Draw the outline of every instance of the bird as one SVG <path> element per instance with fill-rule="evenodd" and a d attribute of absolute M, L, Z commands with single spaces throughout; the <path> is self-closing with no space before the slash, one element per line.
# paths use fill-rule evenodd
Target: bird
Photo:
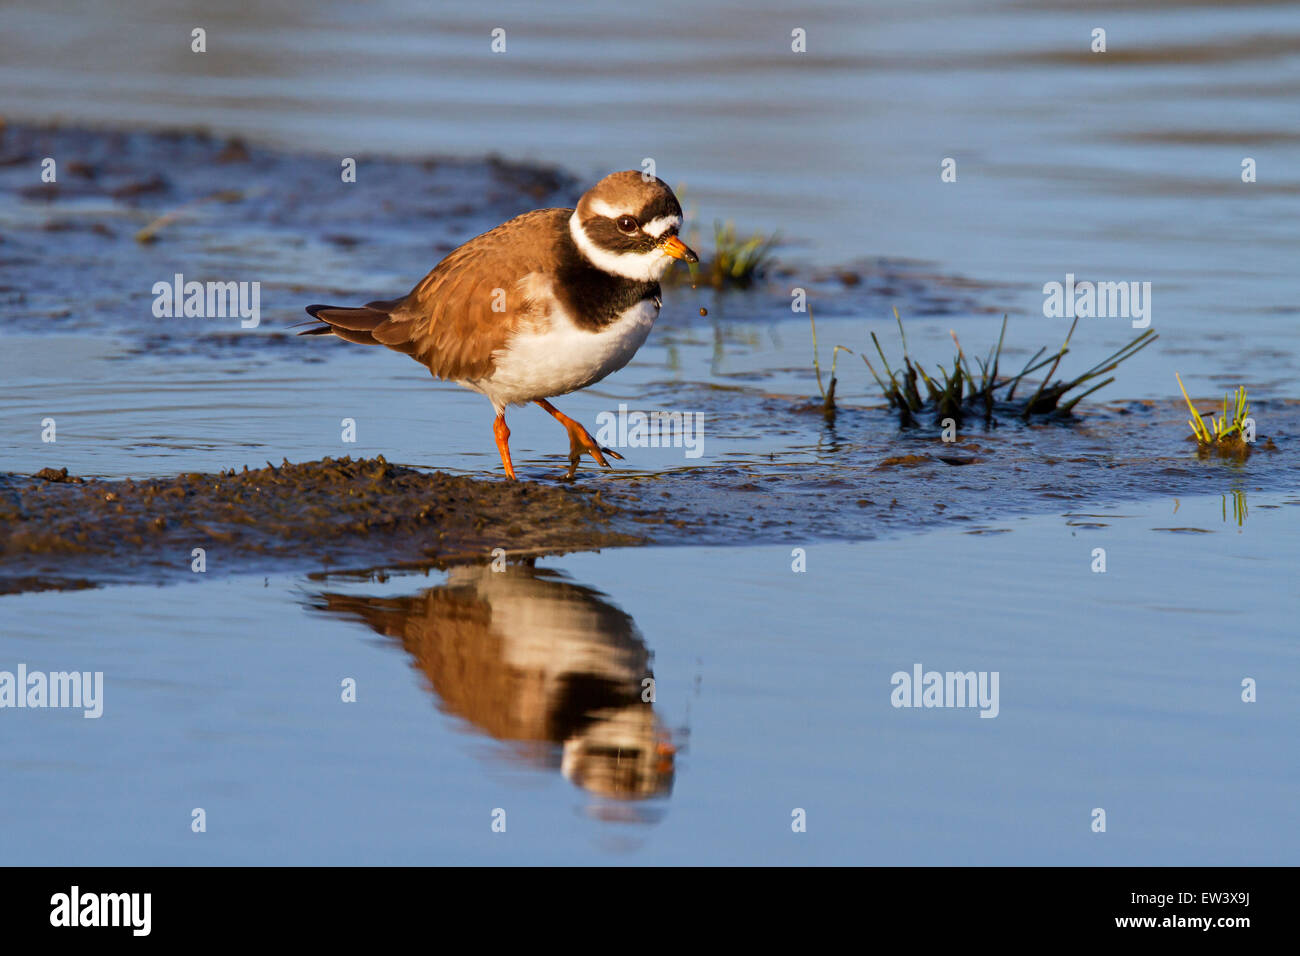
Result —
<path fill-rule="evenodd" d="M 581 196 L 575 208 L 547 208 L 524 213 L 450 251 L 406 296 L 353 307 L 310 305 L 305 310 L 317 323 L 299 335 L 333 335 L 353 343 L 384 346 L 409 355 L 434 375 L 485 395 L 494 409 L 493 433 L 507 480 L 517 480 L 508 445 L 507 407 L 534 403 L 564 426 L 570 441 L 569 466 L 564 478 L 571 481 L 585 453 L 604 468 L 623 456 L 598 444 L 581 424 L 559 411 L 548 399 L 592 385 L 627 365 L 647 338 L 662 306 L 660 280 L 675 261 L 698 262 L 698 256 L 678 236 L 684 218 L 678 198 L 664 181 L 636 169 L 609 174 Z"/>

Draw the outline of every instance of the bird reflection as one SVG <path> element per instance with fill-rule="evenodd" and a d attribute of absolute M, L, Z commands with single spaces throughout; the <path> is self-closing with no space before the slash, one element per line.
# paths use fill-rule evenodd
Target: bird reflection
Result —
<path fill-rule="evenodd" d="M 483 565 L 453 567 L 444 584 L 404 597 L 372 597 L 335 593 L 316 594 L 310 604 L 316 610 L 362 621 L 377 632 L 399 641 L 428 679 L 444 711 L 455 714 L 494 738 L 519 745 L 518 753 L 559 769 L 568 780 L 598 796 L 631 801 L 669 794 L 673 782 L 675 749 L 649 703 L 653 677 L 648 650 L 632 619 L 595 590 L 572 583 L 558 572 L 517 563 L 497 572 Z M 593 808 L 599 816 L 617 819 L 645 819 L 628 807 Z"/>

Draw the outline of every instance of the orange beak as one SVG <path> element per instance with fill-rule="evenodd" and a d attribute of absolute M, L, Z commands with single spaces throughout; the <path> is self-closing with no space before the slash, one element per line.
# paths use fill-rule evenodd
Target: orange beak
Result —
<path fill-rule="evenodd" d="M 689 263 L 695 263 L 699 261 L 698 257 L 677 235 L 672 235 L 663 240 L 659 247 L 664 253 L 675 259 L 683 260 Z"/>

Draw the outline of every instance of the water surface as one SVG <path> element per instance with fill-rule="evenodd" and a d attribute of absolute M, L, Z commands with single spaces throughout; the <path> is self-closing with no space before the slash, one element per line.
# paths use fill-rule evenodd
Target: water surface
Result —
<path fill-rule="evenodd" d="M 1104 3 L 1076 13 L 1045 2 L 828 3 L 795 14 L 776 4 L 541 7 L 517 2 L 435 7 L 398 0 L 352 6 L 79 5 L 58 1 L 8 3 L 0 13 L 0 297 L 9 334 L 0 356 L 0 470 L 140 478 L 351 453 L 490 477 L 498 467 L 487 404 L 394 355 L 286 336 L 307 302 L 400 295 L 453 245 L 528 207 L 574 201 L 586 182 L 649 157 L 682 194 L 705 248 L 715 218 L 782 234 L 785 271 L 744 297 L 668 288 L 662 321 L 629 369 L 559 404 L 585 423 L 619 406 L 707 412 L 704 456 L 639 448 L 619 475 L 581 473 L 589 485 L 639 481 L 692 512 L 701 546 L 570 554 L 507 570 L 250 575 L 0 598 L 0 668 L 103 670 L 106 712 L 4 710 L 0 856 L 15 863 L 879 863 L 1294 864 L 1297 488 L 1288 477 L 1300 352 L 1295 301 L 1300 4 Z M 874 332 L 896 350 L 898 306 L 915 356 L 948 362 L 955 330 L 969 354 L 984 354 L 1009 311 L 1008 362 L 1062 340 L 1068 323 L 1042 317 L 1042 285 L 1066 276 L 1152 282 L 1158 343 L 1127 364 L 1072 428 L 1013 426 L 960 452 L 985 461 L 941 471 L 935 435 L 895 429 L 858 357 Z M 1198 400 L 1247 384 L 1279 453 L 1242 464 L 1197 461 L 1170 409 L 1178 370 Z M 150 289 L 176 272 L 264 284 L 261 327 L 153 318 Z M 914 667 L 1000 673 L 1000 714 L 891 707 L 891 675 Z M 744 499 L 779 487 L 808 508 L 772 539 L 743 527 L 709 528 L 698 486 Z M 824 373 L 837 343 L 843 415 L 833 428 L 798 406 L 817 392 L 807 317 L 788 308 L 794 286 L 813 292 Z M 564 435 L 531 408 L 510 413 L 517 465 L 546 481 L 564 468 Z M 109 127 L 206 127 L 214 140 L 15 133 L 17 123 L 51 120 Z M 1064 370 L 1085 368 L 1137 333 L 1122 318 L 1082 322 Z M 183 206 L 156 244 L 136 244 L 135 231 Z M 39 159 L 60 160 L 59 192 L 40 192 Z M 1034 472 L 1000 471 L 992 450 L 1012 449 Z M 363 157 L 356 187 L 339 184 L 342 156 Z M 557 165 L 540 170 L 483 161 L 487 153 Z M 941 518 L 957 496 L 976 513 L 962 524 Z M 206 27 L 209 53 L 190 53 L 189 30 Z M 1108 53 L 1088 52 L 1096 26 L 1107 29 Z M 915 452 L 929 459 L 916 469 L 883 464 Z M 807 29 L 808 53 L 790 52 L 792 29 Z M 489 52 L 494 27 L 506 29 L 507 53 Z M 190 832 L 193 808 L 207 810 L 207 833 Z M 957 182 L 939 181 L 943 158 L 957 160 Z M 1257 161 L 1258 182 L 1241 182 L 1243 158 Z M 45 417 L 58 421 L 58 442 L 40 440 Z M 340 701 L 343 679 L 356 679 L 357 703 Z M 1107 810 L 1107 832 L 1091 831 L 1093 808 Z M 807 833 L 790 831 L 795 808 L 807 811 Z M 185 206 L 218 190 L 239 198 Z"/>
<path fill-rule="evenodd" d="M 807 542 L 805 573 L 792 572 L 791 547 L 630 549 L 544 560 L 537 568 L 373 578 L 236 578 L 206 584 L 6 597 L 0 603 L 6 657 L 46 671 L 71 666 L 105 671 L 104 716 L 91 721 L 69 711 L 6 711 L 5 785 L 0 850 L 11 863 L 458 863 L 1289 864 L 1297 852 L 1293 746 L 1298 681 L 1294 590 L 1270 584 L 1300 546 L 1300 498 L 1250 495 L 1244 519 L 1218 495 L 1080 514 L 1009 520 L 981 535 L 949 531 L 855 544 Z M 894 709 L 890 676 L 920 663 L 925 669 L 1000 672 L 998 717 L 983 719 L 975 709 Z M 566 751 L 592 773 L 573 782 L 564 775 Z M 207 810 L 207 833 L 190 832 L 192 808 Z M 357 703 L 341 703 L 340 681 L 356 679 Z M 1242 703 L 1242 679 L 1258 682 L 1258 703 Z M 616 783 L 638 788 L 639 800 L 609 796 Z M 1106 833 L 1089 829 L 1096 807 L 1107 810 Z M 794 809 L 807 811 L 807 833 L 791 832 Z M 1107 573 L 1093 573 L 1095 547 L 1107 549 Z M 655 703 L 633 694 L 653 674 Z M 493 810 L 506 810 L 506 832 L 492 832 Z M 675 755 L 652 752 L 665 736 Z"/>

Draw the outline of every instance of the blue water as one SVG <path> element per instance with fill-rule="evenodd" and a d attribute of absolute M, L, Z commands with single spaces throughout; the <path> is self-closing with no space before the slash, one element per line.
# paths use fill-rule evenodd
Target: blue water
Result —
<path fill-rule="evenodd" d="M 1300 696 L 1294 573 L 1300 527 L 1296 489 L 1257 493 L 1246 466 L 1220 496 L 1084 507 L 1103 516 L 1015 516 L 976 530 L 827 545 L 809 528 L 804 574 L 791 571 L 791 547 L 647 548 L 543 559 L 541 576 L 512 572 L 476 603 L 442 572 L 369 581 L 245 577 L 0 598 L 0 669 L 103 671 L 105 711 L 0 710 L 0 860 L 11 863 L 786 863 L 1295 864 L 1300 846 L 1294 737 Z M 650 159 L 681 195 L 706 248 L 714 219 L 781 235 L 792 287 L 820 268 L 877 256 L 923 260 L 922 271 L 971 277 L 978 307 L 907 319 L 914 354 L 947 362 L 952 327 L 972 354 L 992 344 L 1004 309 L 1015 362 L 1063 338 L 1066 322 L 1042 317 L 1042 285 L 1066 276 L 1152 282 L 1158 343 L 1125 367 L 1103 398 L 1176 398 L 1175 370 L 1198 398 L 1246 383 L 1255 397 L 1295 398 L 1300 359 L 1295 293 L 1300 6 L 1144 2 L 1071 12 L 1047 2 L 828 3 L 795 14 L 777 3 L 625 5 L 327 3 L 214 10 L 207 6 L 22 0 L 0 9 L 0 114 L 12 119 L 205 128 L 323 157 L 444 153 L 553 161 L 585 180 Z M 79 325 L 12 337 L 0 355 L 0 469 L 135 477 L 358 453 L 487 476 L 497 467 L 486 403 L 384 353 L 325 348 L 314 365 L 287 351 L 138 355 L 122 332 L 144 298 L 101 318 L 66 302 Z M 787 396 L 814 394 L 805 316 L 760 316 L 678 289 L 648 345 L 626 371 L 561 404 L 581 421 L 646 393 L 737 383 Z M 408 289 L 436 257 L 372 234 L 354 249 L 267 249 L 267 333 L 328 284 L 371 296 Z M 643 800 L 616 800 L 573 782 L 538 692 L 558 675 L 612 675 L 633 688 L 652 665 L 657 698 L 649 709 L 624 700 L 565 739 L 650 787 Z M 999 672 L 999 713 L 891 707 L 892 673 L 923 669 Z M 406 619 L 408 643 L 451 654 L 436 668 L 353 615 L 312 609 L 326 590 L 370 609 L 460 606 L 463 616 Z M 791 450 L 777 420 L 770 431 L 712 421 L 702 467 Z M 833 342 L 862 350 L 872 330 L 896 342 L 888 308 L 843 306 L 819 318 L 823 364 Z M 511 413 L 517 464 L 558 467 L 564 440 L 543 414 Z M 1135 334 L 1125 321 L 1085 323 L 1067 364 L 1084 368 Z M 4 198 L 0 232 L 40 236 L 52 206 Z M 841 399 L 861 403 L 875 392 L 857 357 L 842 357 Z M 641 755 L 662 735 L 676 752 L 637 763 L 607 741 L 632 741 Z M 642 452 L 635 468 L 681 467 L 681 459 Z M 1086 52 L 1095 26 L 1108 30 L 1108 54 Z M 190 29 L 208 29 L 208 54 L 189 52 Z M 59 419 L 58 445 L 39 441 L 44 416 Z M 1245 488 L 1250 515 L 1237 524 L 1231 492 Z M 340 443 L 341 418 L 358 420 L 358 443 Z M 490 53 L 492 28 L 507 30 L 507 53 Z M 807 29 L 808 53 L 790 52 L 793 28 Z M 957 159 L 957 182 L 939 181 L 943 158 Z M 1257 160 L 1258 182 L 1241 182 L 1242 158 Z M 137 276 L 140 295 L 172 269 Z M 343 679 L 357 681 L 357 702 L 340 700 Z M 1107 573 L 1091 572 L 1096 547 L 1106 548 Z M 206 810 L 207 832 L 191 831 L 193 809 Z M 20 274 L 5 308 L 22 310 Z"/>
<path fill-rule="evenodd" d="M 1010 284 L 987 306 L 1037 317 L 1052 338 L 1064 330 L 1042 316 L 1042 286 L 1066 277 L 1153 282 L 1153 323 L 1162 333 L 1161 353 L 1195 392 L 1225 376 L 1256 386 L 1297 378 L 1294 276 L 1300 241 L 1291 225 L 1300 215 L 1294 107 L 1300 88 L 1300 3 L 1214 5 L 1153 0 L 1076 12 L 1051 2 L 952 0 L 907 4 L 838 0 L 795 12 L 779 3 L 705 4 L 668 0 L 653 7 L 582 2 L 555 7 L 512 0 L 472 5 L 383 0 L 359 8 L 338 0 L 287 7 L 163 7 L 138 0 L 92 8 L 67 0 L 6 4 L 0 40 L 0 114 L 16 118 L 204 128 L 332 157 L 395 154 L 501 155 L 557 163 L 587 181 L 653 159 L 662 178 L 680 189 L 707 246 L 715 219 L 785 236 L 785 258 L 811 267 L 873 256 L 912 257 L 973 278 Z M 208 30 L 208 53 L 190 52 L 190 30 Z M 940 182 L 940 162 L 957 160 L 957 182 Z M 1096 27 L 1107 30 L 1107 53 L 1089 52 Z M 506 30 L 506 52 L 491 52 L 492 29 Z M 1240 181 L 1245 157 L 1256 160 L 1257 182 Z M 808 34 L 805 54 L 790 49 L 796 27 Z"/>
<path fill-rule="evenodd" d="M 628 615 L 653 657 L 657 716 L 678 749 L 671 794 L 639 803 L 609 801 L 568 782 L 558 769 L 558 745 L 524 750 L 439 707 L 442 701 L 402 647 L 352 619 L 306 610 L 322 590 L 374 598 L 410 595 L 445 584 L 442 574 L 391 577 L 386 583 L 238 578 L 183 586 L 8 597 L 0 601 L 1 667 L 104 671 L 104 716 L 94 721 L 70 711 L 3 711 L 6 786 L 0 792 L 0 854 L 11 863 L 470 863 L 1287 864 L 1297 857 L 1293 731 L 1300 714 L 1300 652 L 1295 641 L 1296 596 L 1264 570 L 1290 560 L 1300 543 L 1300 498 L 1252 494 L 1243 526 L 1219 497 L 1157 502 L 1090 517 L 1012 519 L 977 534 L 943 532 L 855 544 L 807 544 L 805 573 L 793 573 L 790 547 L 648 549 L 564 556 L 540 564 Z M 986 720 L 973 709 L 903 709 L 890 706 L 892 673 L 924 669 L 999 672 L 999 715 Z M 357 702 L 340 701 L 343 678 L 357 680 Z M 206 810 L 207 832 L 190 832 L 193 808 Z M 1258 702 L 1241 701 L 1243 678 L 1257 681 Z M 1107 549 L 1107 572 L 1091 571 L 1095 547 Z M 794 809 L 806 811 L 807 832 L 791 832 Z M 1106 832 L 1091 831 L 1094 807 L 1107 813 Z M 522 628 L 508 635 L 525 646 L 538 632 Z M 505 833 L 492 832 L 495 809 L 505 810 Z M 1200 535 L 1157 530 L 1200 527 Z M 493 603 L 499 622 L 516 620 Z"/>

